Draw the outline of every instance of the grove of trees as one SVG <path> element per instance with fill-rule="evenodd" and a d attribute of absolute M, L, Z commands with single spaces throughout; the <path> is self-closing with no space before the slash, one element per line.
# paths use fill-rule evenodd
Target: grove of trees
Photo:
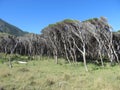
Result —
<path fill-rule="evenodd" d="M 58 60 L 58 58 L 65 58 L 66 61 L 71 64 L 74 63 L 78 63 L 76 62 L 82 61 L 84 64 L 86 71 L 88 71 L 87 64 L 87 62 L 93 63 L 97 60 L 102 66 L 104 66 L 104 62 L 108 61 L 112 65 L 120 62 L 120 33 L 118 32 L 113 33 L 113 30 L 111 26 L 109 24 L 108 26 L 107 20 L 103 17 L 99 17 L 101 18 L 95 18 L 80 22 L 81 21 L 67 19 L 62 21 L 55 24 L 51 24 L 42 30 L 42 34 L 39 35 L 35 34 L 28 34 L 24 36 L 20 37 L 9 35 L 0 36 L 0 52 L 8 54 L 12 54 L 15 53 L 23 55 L 28 55 L 31 60 L 34 56 L 39 55 L 42 57 L 43 56 L 54 57 L 56 65 L 59 61 Z"/>

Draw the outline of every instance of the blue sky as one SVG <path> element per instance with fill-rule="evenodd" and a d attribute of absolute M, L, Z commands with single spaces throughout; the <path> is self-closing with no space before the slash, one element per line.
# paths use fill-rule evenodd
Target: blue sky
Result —
<path fill-rule="evenodd" d="M 115 30 L 119 30 L 120 28 L 120 0 L 0 0 L 0 18 L 22 29 L 22 30 L 39 34 L 41 30 L 49 24 L 55 23 L 56 22 L 61 21 L 64 19 L 69 19 L 67 18 L 74 19 L 82 21 L 91 18 L 103 16 L 107 18 L 109 23 L 114 29 Z"/>

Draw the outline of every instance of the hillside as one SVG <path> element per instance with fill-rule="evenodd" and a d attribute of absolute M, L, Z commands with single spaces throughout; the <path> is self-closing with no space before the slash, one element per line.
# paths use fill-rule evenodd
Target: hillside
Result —
<path fill-rule="evenodd" d="M 22 36 L 28 33 L 29 32 L 25 32 L 13 25 L 12 25 L 1 19 L 0 20 L 0 33 L 5 33 L 17 36 Z"/>

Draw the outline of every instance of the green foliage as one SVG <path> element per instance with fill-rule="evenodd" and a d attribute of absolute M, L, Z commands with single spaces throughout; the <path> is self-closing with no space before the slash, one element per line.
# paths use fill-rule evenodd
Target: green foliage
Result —
<path fill-rule="evenodd" d="M 48 27 L 52 27 L 56 25 L 57 24 L 49 24 Z"/>
<path fill-rule="evenodd" d="M 89 19 L 82 22 L 92 22 L 93 20 L 97 21 L 99 19 L 97 18 L 93 18 Z"/>
<path fill-rule="evenodd" d="M 120 30 L 117 31 L 120 32 Z"/>
<path fill-rule="evenodd" d="M 64 20 L 60 22 L 57 22 L 53 24 L 50 24 L 46 27 L 54 27 L 59 24 L 66 23 L 70 23 L 79 22 L 77 20 L 67 19 Z"/>
<path fill-rule="evenodd" d="M 79 22 L 76 20 L 68 19 L 66 19 L 64 20 L 62 21 L 66 23 L 70 23 Z"/>
<path fill-rule="evenodd" d="M 5 33 L 1 33 L 0 31 L 0 37 L 3 37 L 4 35 L 4 37 L 9 35 L 11 34 Z"/>
<path fill-rule="evenodd" d="M 0 63 L 4 63 L 8 62 L 10 56 L 11 58 L 12 63 L 13 62 L 22 61 L 28 61 L 28 56 L 23 56 L 16 54 L 11 54 L 13 55 L 8 54 L 0 53 Z"/>

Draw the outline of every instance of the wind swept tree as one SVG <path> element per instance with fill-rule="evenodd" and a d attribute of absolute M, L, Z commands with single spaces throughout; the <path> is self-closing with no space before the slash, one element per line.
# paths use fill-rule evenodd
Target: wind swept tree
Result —
<path fill-rule="evenodd" d="M 102 57 L 108 56 L 108 57 L 112 64 L 115 60 L 115 57 L 118 63 L 119 63 L 118 57 L 117 52 L 116 54 L 113 44 L 112 40 L 113 42 L 113 37 L 112 39 L 113 35 L 111 30 L 112 28 L 107 24 L 107 20 L 106 22 L 104 17 L 104 20 L 102 16 L 100 19 L 93 19 L 88 22 L 85 22 L 84 25 L 85 26 L 89 29 L 86 29 L 92 34 L 98 43 L 98 51 L 101 61 L 103 67 L 103 61 Z"/>

